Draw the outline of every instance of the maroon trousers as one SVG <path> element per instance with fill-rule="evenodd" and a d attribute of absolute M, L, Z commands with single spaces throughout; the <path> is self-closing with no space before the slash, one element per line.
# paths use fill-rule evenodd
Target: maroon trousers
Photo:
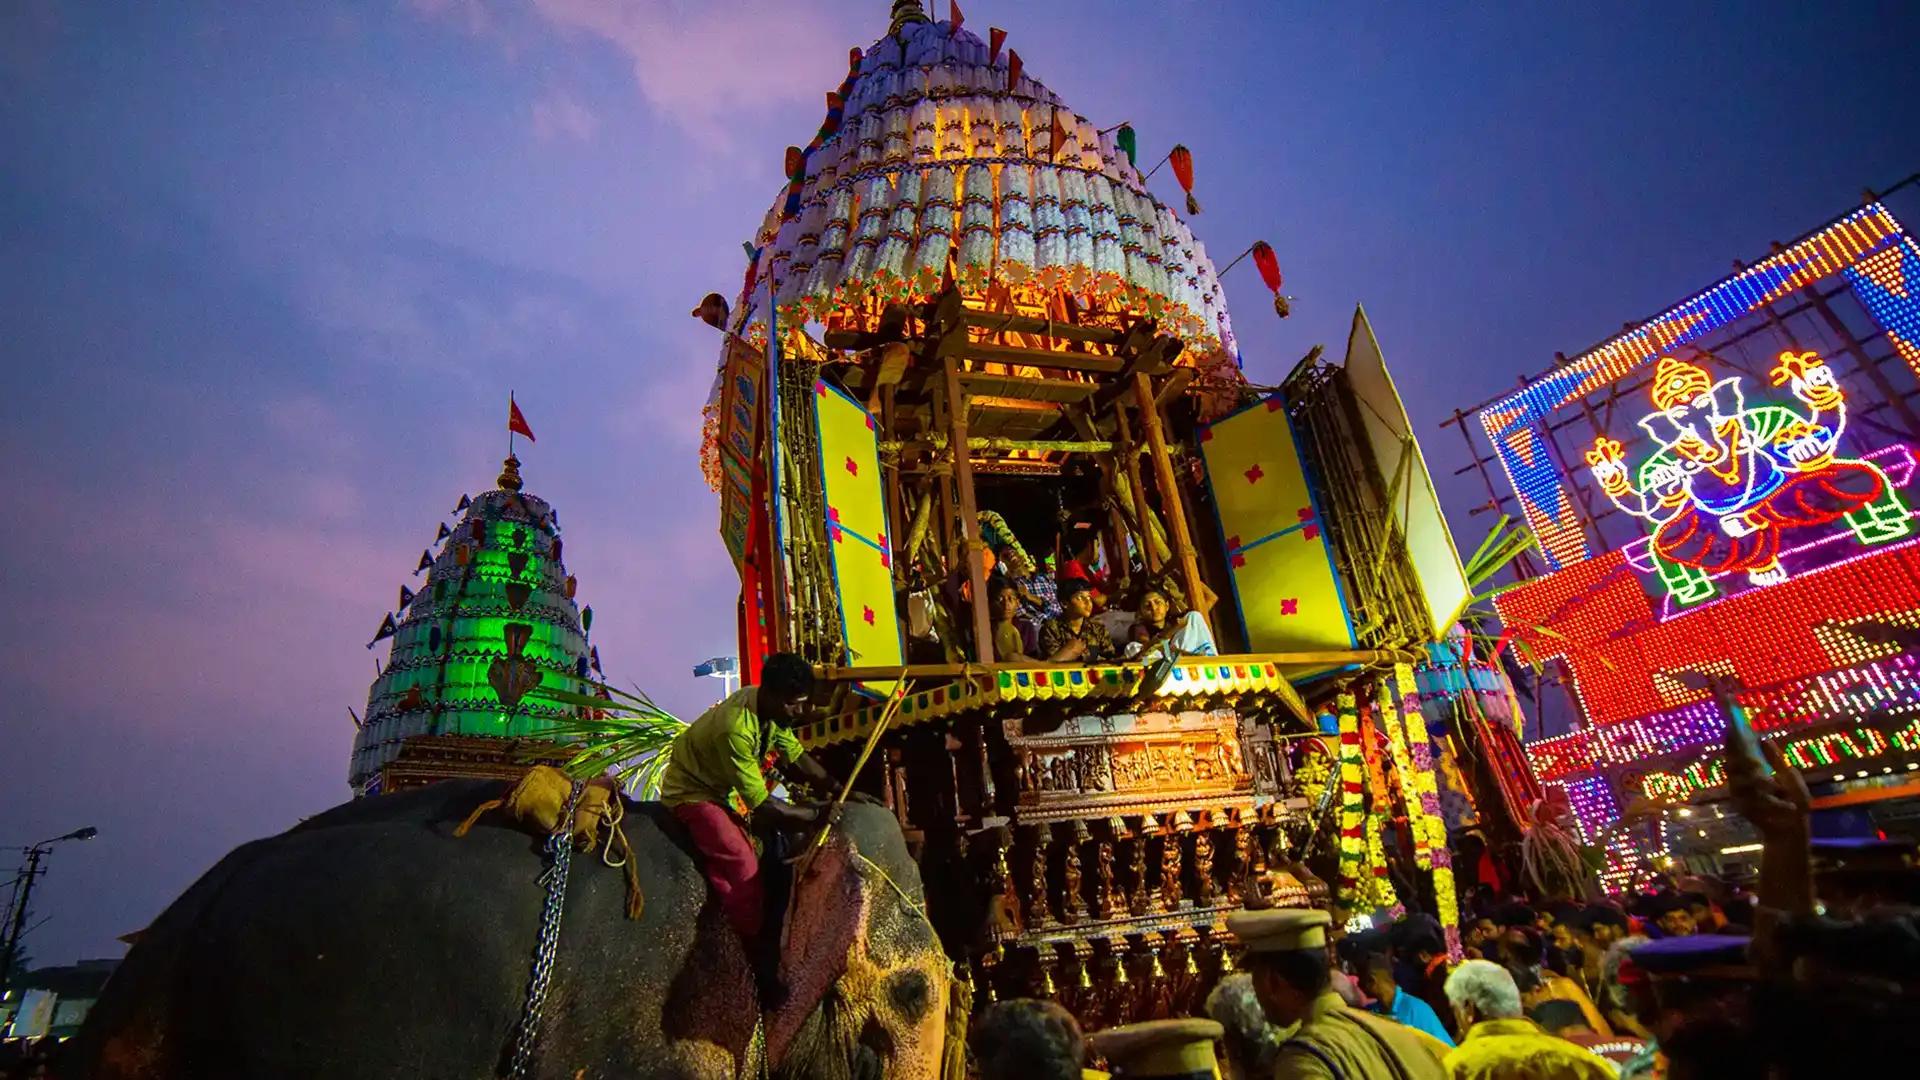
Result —
<path fill-rule="evenodd" d="M 718 898 L 723 912 L 734 929 L 745 940 L 754 940 L 760 932 L 764 915 L 764 883 L 760 874 L 759 859 L 743 821 L 727 807 L 711 802 L 692 802 L 671 807 L 673 815 L 687 827 L 700 854 L 702 871 Z"/>

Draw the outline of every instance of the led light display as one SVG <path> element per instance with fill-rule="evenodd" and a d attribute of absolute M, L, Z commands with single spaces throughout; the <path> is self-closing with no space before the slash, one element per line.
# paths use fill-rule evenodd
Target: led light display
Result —
<path fill-rule="evenodd" d="M 1909 235 L 1891 246 L 1847 269 L 1845 275 L 1862 304 L 1885 331 L 1889 342 L 1916 375 L 1920 377 L 1920 245 Z"/>
<path fill-rule="evenodd" d="M 1819 548 L 1822 554 L 1849 550 L 1820 543 L 1823 527 L 1842 523 L 1858 546 L 1869 547 L 1905 539 L 1915 532 L 1908 508 L 1885 471 L 1875 462 L 1844 456 L 1839 444 L 1846 427 L 1846 398 L 1832 370 L 1816 352 L 1782 352 L 1770 375 L 1773 386 L 1790 388 L 1795 405 L 1753 400 L 1738 375 L 1715 381 L 1702 366 L 1670 357 L 1660 358 L 1651 386 L 1652 411 L 1637 420 L 1656 448 L 1637 468 L 1630 467 L 1623 444 L 1602 434 L 1584 457 L 1603 494 L 1622 512 L 1644 521 L 1651 535 L 1632 565 L 1651 566 L 1674 601 L 1683 606 L 1711 600 L 1724 590 L 1719 578 L 1740 574 L 1752 587 L 1780 584 L 1801 567 L 1789 567 L 1785 555 Z"/>
<path fill-rule="evenodd" d="M 1871 715 L 1899 718 L 1920 713 L 1920 656 L 1902 654 L 1818 675 L 1781 687 L 1738 695 L 1755 730 L 1769 737 Z M 1684 753 L 1718 751 L 1726 724 L 1714 704 L 1699 702 L 1636 720 L 1601 726 L 1527 744 L 1527 752 L 1536 775 L 1544 784 Z"/>
<path fill-rule="evenodd" d="M 1541 426 L 1549 414 L 1635 371 L 1643 365 L 1821 279 L 1868 264 L 1879 277 L 1850 276 L 1871 311 L 1886 325 L 1905 314 L 1908 331 L 1915 331 L 1912 290 L 1903 295 L 1881 283 L 1911 281 L 1910 254 L 1891 270 L 1871 258 L 1908 243 L 1898 222 L 1876 202 L 1844 216 L 1813 235 L 1749 267 L 1584 354 L 1481 411 L 1478 418 L 1519 498 L 1524 519 L 1539 541 L 1541 554 L 1552 570 L 1574 565 L 1591 555 L 1562 469 Z"/>
<path fill-rule="evenodd" d="M 1589 726 L 1577 738 L 1599 742 L 1627 739 L 1639 753 L 1668 738 L 1669 716 L 1695 715 L 1682 708 L 1707 696 L 1673 677 L 1678 672 L 1720 672 L 1750 687 L 1779 688 L 1883 657 L 1892 650 L 1847 631 L 1849 624 L 1883 622 L 1920 625 L 1920 540 L 1911 539 L 1860 549 L 1844 525 L 1834 522 L 1841 543 L 1855 549 L 1846 558 L 1766 587 L 1735 582 L 1736 594 L 1673 610 L 1649 596 L 1626 551 L 1614 551 L 1503 593 L 1493 602 L 1504 623 L 1542 659 L 1561 658 L 1572 673 L 1576 698 Z M 1542 780 L 1557 776 L 1550 741 L 1529 749 Z M 1817 680 L 1806 691 L 1808 712 L 1831 716 L 1820 698 L 1832 680 Z"/>

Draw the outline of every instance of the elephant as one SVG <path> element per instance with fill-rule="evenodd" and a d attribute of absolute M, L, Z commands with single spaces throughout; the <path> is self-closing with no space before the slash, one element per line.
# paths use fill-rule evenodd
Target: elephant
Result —
<path fill-rule="evenodd" d="M 452 834 L 467 811 L 501 792 L 497 781 L 447 780 L 419 789 L 357 799 L 232 851 L 173 902 L 137 940 L 65 1054 L 58 1076 L 123 1080 L 226 1077 L 303 1078 L 480 1078 L 505 1074 L 528 988 L 541 910 L 545 838 L 501 815 L 490 815 L 463 838 Z M 894 815 L 878 806 L 848 804 L 830 840 L 796 879 L 782 962 L 790 993 L 785 1005 L 762 1018 L 747 952 L 713 900 L 684 829 L 657 803 L 626 802 L 622 827 L 631 843 L 645 904 L 637 920 L 628 917 L 624 876 L 591 851 L 575 852 L 533 1067 L 526 1075 L 555 1080 L 625 1077 L 701 1080 L 765 1075 L 793 1080 L 936 1077 L 947 1054 L 952 967 L 925 916 L 921 880 Z"/>

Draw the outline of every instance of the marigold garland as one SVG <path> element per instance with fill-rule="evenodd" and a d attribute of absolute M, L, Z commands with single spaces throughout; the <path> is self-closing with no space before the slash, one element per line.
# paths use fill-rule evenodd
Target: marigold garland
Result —
<path fill-rule="evenodd" d="M 1408 742 L 1408 727 L 1389 687 L 1383 682 L 1376 686 L 1376 704 L 1382 716 L 1395 769 L 1395 776 L 1407 813 L 1417 866 L 1423 870 L 1430 869 L 1429 836 L 1420 815 L 1419 779 L 1410 757 Z"/>
<path fill-rule="evenodd" d="M 1406 914 L 1390 878 L 1383 839 L 1384 827 L 1390 813 L 1391 802 L 1382 753 L 1379 746 L 1379 733 L 1370 712 L 1358 720 L 1362 753 L 1368 780 L 1370 808 L 1366 818 L 1366 833 L 1370 911 L 1385 911 L 1390 918 L 1397 919 Z"/>
<path fill-rule="evenodd" d="M 1355 694 L 1342 691 L 1336 698 L 1339 737 L 1338 776 L 1340 787 L 1338 894 L 1356 913 L 1365 906 L 1362 885 L 1361 871 L 1366 854 L 1366 839 L 1363 818 L 1363 796 L 1364 784 L 1363 763 Z"/>
<path fill-rule="evenodd" d="M 1445 825 L 1441 812 L 1432 748 L 1423 713 L 1420 708 L 1417 684 L 1412 666 L 1402 663 L 1395 666 L 1395 684 L 1412 767 L 1411 780 L 1417 808 L 1410 801 L 1409 810 L 1416 838 L 1425 831 L 1428 862 L 1423 865 L 1431 871 L 1438 917 L 1443 929 L 1450 959 L 1457 962 L 1463 957 L 1459 924 L 1459 908 Z"/>

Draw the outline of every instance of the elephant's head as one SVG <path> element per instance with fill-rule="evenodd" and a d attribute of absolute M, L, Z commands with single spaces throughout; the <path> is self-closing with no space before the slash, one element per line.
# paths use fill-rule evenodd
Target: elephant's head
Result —
<path fill-rule="evenodd" d="M 770 1019 L 767 1047 L 777 1075 L 792 1077 L 937 1077 L 945 1044 L 951 965 L 925 915 L 921 880 L 895 818 L 883 808 L 848 804 L 832 840 L 812 859 L 797 882 L 784 964 L 792 1004 Z"/>

